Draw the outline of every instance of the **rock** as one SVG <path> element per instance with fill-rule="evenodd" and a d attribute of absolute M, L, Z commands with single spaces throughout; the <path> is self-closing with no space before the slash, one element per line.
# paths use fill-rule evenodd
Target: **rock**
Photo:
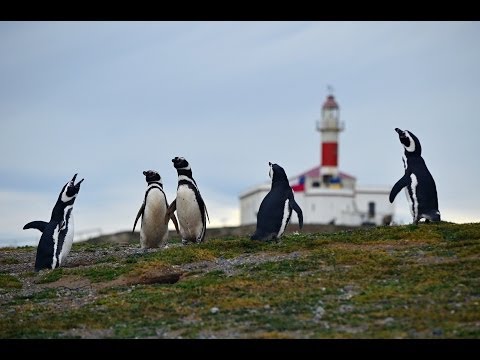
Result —
<path fill-rule="evenodd" d="M 324 308 L 321 306 L 317 306 L 314 313 L 314 320 L 318 321 L 319 320 L 324 316 L 326 312 Z"/>
<path fill-rule="evenodd" d="M 387 318 L 381 320 L 377 320 L 376 323 L 380 325 L 387 326 L 393 324 L 395 321 L 395 319 L 391 317 L 387 317 Z"/>
<path fill-rule="evenodd" d="M 395 322 L 394 318 L 390 317 L 387 317 L 384 321 L 385 325 L 388 325 L 393 323 L 394 322 Z"/>
<path fill-rule="evenodd" d="M 341 305 L 338 310 L 340 314 L 341 313 L 343 314 L 345 313 L 353 311 L 354 307 L 353 305 Z"/>

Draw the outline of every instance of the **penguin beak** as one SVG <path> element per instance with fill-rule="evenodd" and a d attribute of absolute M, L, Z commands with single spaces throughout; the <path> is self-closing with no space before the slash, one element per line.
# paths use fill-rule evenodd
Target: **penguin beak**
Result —
<path fill-rule="evenodd" d="M 143 171 L 143 175 L 147 176 L 145 175 L 147 175 L 147 171 Z"/>
<path fill-rule="evenodd" d="M 76 189 L 79 189 L 80 188 L 80 184 L 84 181 L 83 177 L 75 186 Z"/>
<path fill-rule="evenodd" d="M 67 196 L 73 196 L 78 193 L 80 188 L 80 184 L 85 180 L 83 179 L 81 179 L 76 185 L 75 183 L 75 179 L 76 181 L 77 174 L 75 174 L 72 179 L 68 184 L 67 189 L 67 193 L 66 191 Z"/>
<path fill-rule="evenodd" d="M 405 137 L 405 132 L 399 129 L 400 128 L 395 128 L 395 130 L 398 134 L 400 138 L 405 138 L 406 136 Z"/>
<path fill-rule="evenodd" d="M 74 175 L 71 181 L 72 186 L 75 182 L 76 178 L 78 174 L 78 173 Z M 85 179 L 81 179 L 76 185 L 73 186 L 77 187 L 81 186 L 80 185 L 84 180 Z"/>
<path fill-rule="evenodd" d="M 75 174 L 75 176 L 74 174 L 71 182 L 73 186 L 74 185 L 76 189 L 80 189 L 80 185 L 84 179 L 80 180 L 79 182 L 75 184 L 75 179 L 76 179 L 78 174 Z"/>

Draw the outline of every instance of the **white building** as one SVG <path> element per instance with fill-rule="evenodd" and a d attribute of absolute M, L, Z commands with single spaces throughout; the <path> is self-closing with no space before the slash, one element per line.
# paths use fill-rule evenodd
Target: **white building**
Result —
<path fill-rule="evenodd" d="M 344 130 L 344 124 L 339 122 L 339 107 L 331 93 L 322 107 L 322 118 L 317 123 L 317 129 L 321 134 L 321 164 L 303 173 L 289 179 L 297 202 L 302 210 L 305 224 L 330 224 L 355 226 L 365 224 L 374 224 L 379 225 L 391 223 L 394 213 L 394 208 L 388 199 L 391 186 L 357 186 L 355 177 L 339 171 L 338 166 L 338 138 L 339 132 Z M 263 199 L 270 190 L 271 181 L 252 188 L 240 194 L 240 225 L 256 224 L 258 210 Z M 299 223 L 296 213 L 292 212 L 291 223 Z"/>

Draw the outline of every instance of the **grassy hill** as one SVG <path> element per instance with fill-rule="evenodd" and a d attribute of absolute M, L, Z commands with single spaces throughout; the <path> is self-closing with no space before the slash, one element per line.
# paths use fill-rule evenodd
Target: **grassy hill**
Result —
<path fill-rule="evenodd" d="M 35 273 L 33 269 L 36 247 L 0 249 L 0 338 L 330 338 L 480 338 L 480 223 L 462 224 L 441 223 L 370 228 L 327 233 L 311 233 L 289 234 L 276 243 L 263 243 L 236 236 L 212 238 L 200 245 L 181 246 L 176 242 L 166 249 L 141 250 L 138 244 L 118 244 L 106 242 L 75 243 L 63 268 Z"/>

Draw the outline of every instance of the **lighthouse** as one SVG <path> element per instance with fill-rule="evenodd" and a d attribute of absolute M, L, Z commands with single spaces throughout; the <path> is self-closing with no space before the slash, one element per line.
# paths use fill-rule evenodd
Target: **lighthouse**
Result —
<path fill-rule="evenodd" d="M 338 142 L 339 132 L 344 131 L 344 124 L 340 122 L 339 115 L 339 107 L 333 95 L 330 86 L 329 89 L 329 93 L 326 100 L 323 104 L 321 110 L 321 119 L 317 121 L 316 128 L 321 134 L 321 164 L 320 173 L 322 177 L 322 182 L 325 187 L 340 187 L 342 186 L 338 168 Z"/>

